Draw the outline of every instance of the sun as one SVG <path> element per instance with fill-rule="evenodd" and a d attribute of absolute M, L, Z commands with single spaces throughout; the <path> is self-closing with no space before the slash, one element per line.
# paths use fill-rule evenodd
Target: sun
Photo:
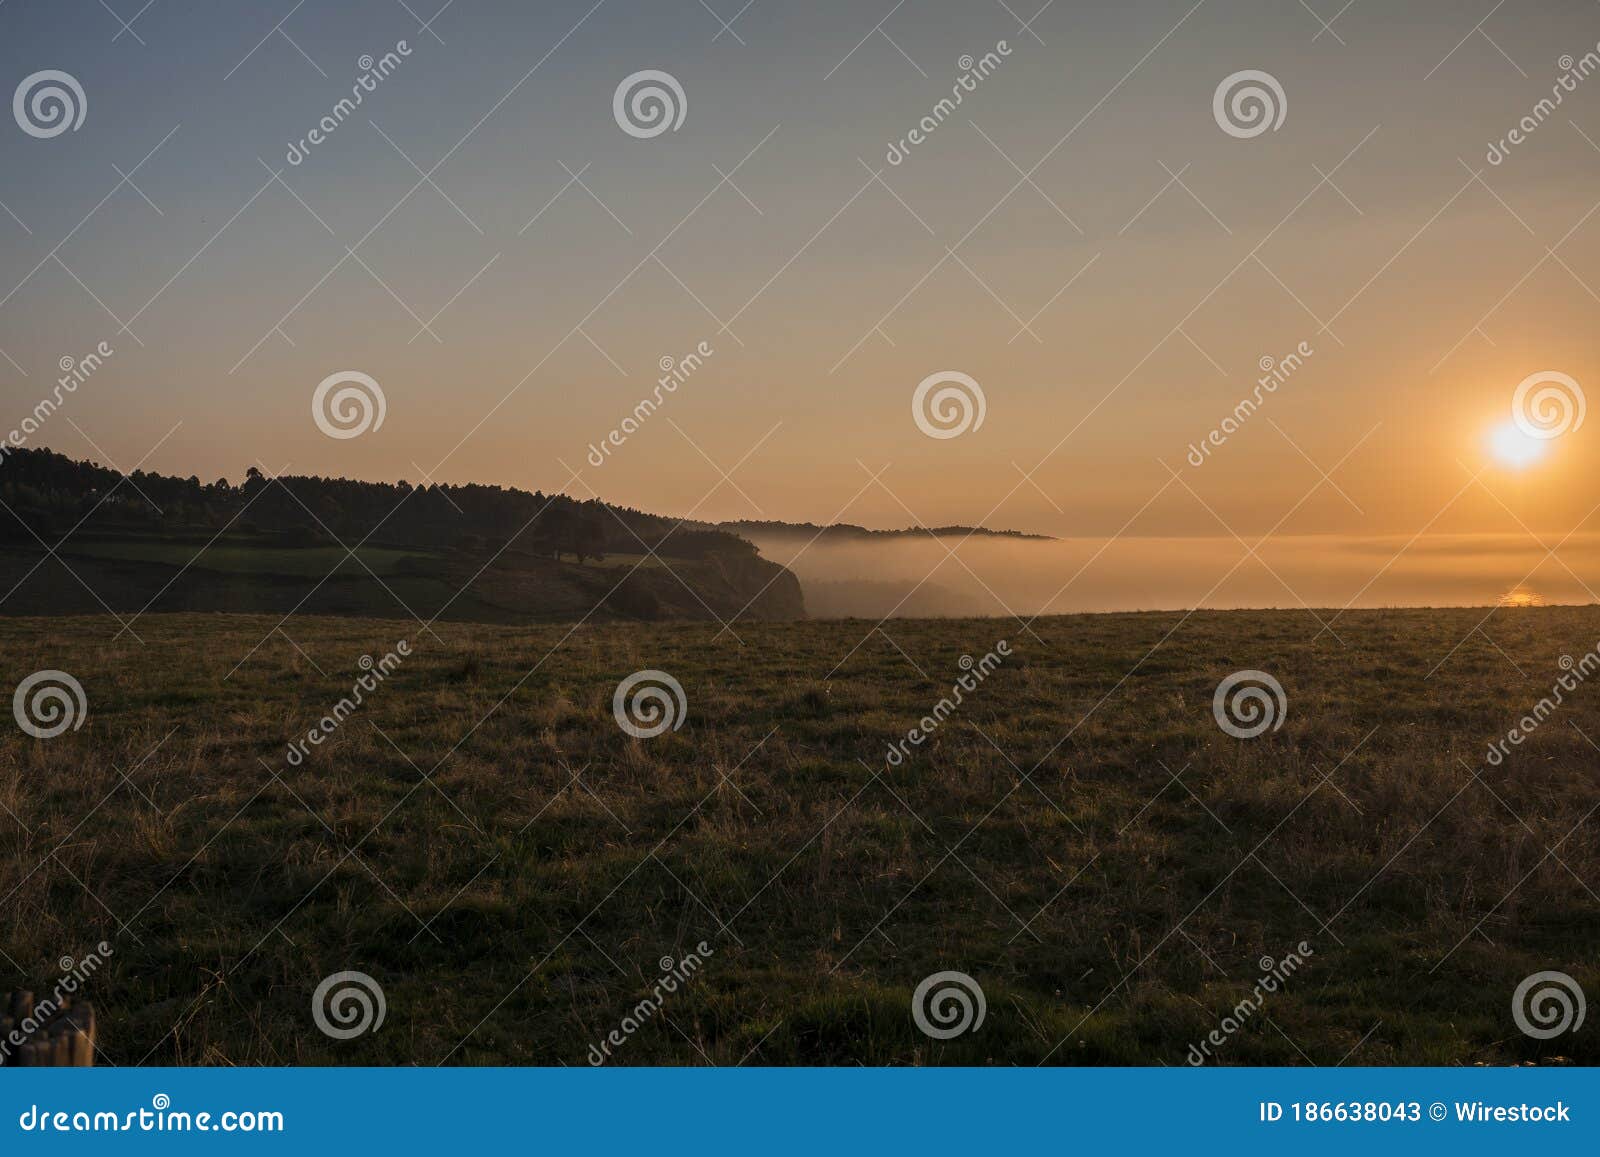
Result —
<path fill-rule="evenodd" d="M 1488 440 L 1490 449 L 1494 457 L 1503 464 L 1516 469 L 1526 468 L 1543 457 L 1549 446 L 1545 440 L 1532 437 L 1525 433 L 1513 421 L 1507 421 L 1491 430 Z"/>

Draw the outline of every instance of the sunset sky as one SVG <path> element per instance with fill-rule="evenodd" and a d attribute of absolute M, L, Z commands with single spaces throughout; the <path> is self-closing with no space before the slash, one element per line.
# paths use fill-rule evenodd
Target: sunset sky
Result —
<path fill-rule="evenodd" d="M 40 140 L 7 123 L 0 135 L 0 398 L 9 430 L 53 387 L 59 361 L 108 342 L 115 352 L 28 443 L 132 468 L 239 480 L 245 468 L 562 489 L 668 514 L 895 526 L 978 522 L 1051 534 L 1411 536 L 1419 531 L 1561 538 L 1600 500 L 1594 417 L 1521 467 L 1490 450 L 1519 381 L 1546 370 L 1600 383 L 1600 74 L 1584 79 L 1497 165 L 1485 156 L 1600 39 L 1600 7 L 1586 0 L 1371 3 L 1188 0 L 1090 4 L 926 0 L 798 3 L 613 0 L 519 4 L 382 0 L 149 5 L 127 32 L 102 4 L 13 0 L 0 11 L 6 91 L 42 68 L 70 72 L 87 97 L 82 128 Z M 387 399 L 384 425 L 354 439 L 327 438 L 310 418 L 313 389 L 341 369 L 372 375 Z M 917 383 L 940 370 L 970 374 L 987 399 L 983 425 L 950 440 L 924 437 L 910 413 Z M 643 140 L 617 125 L 612 96 L 624 77 L 647 68 L 672 74 L 686 93 L 681 127 Z M 1281 126 L 1246 139 L 1222 131 L 1212 97 L 1224 77 L 1247 68 L 1275 76 L 1287 99 Z M 654 388 L 659 363 L 704 343 L 715 352 L 599 469 L 584 458 Z M 1305 342 L 1312 355 L 1201 467 L 1185 457 L 1253 389 L 1261 358 L 1281 358 Z M 285 155 L 348 92 L 363 67 L 404 39 L 411 54 L 296 166 Z M 1004 40 L 1009 53 L 899 165 L 885 156 L 955 85 L 964 53 L 980 58 Z M 139 4 L 109 0 L 126 21 Z"/>

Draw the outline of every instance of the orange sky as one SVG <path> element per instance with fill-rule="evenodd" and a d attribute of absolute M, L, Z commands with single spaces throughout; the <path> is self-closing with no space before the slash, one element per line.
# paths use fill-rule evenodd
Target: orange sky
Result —
<path fill-rule="evenodd" d="M 855 4 L 753 7 L 734 38 L 675 12 L 558 3 L 489 20 L 447 13 L 438 44 L 393 3 L 295 17 L 295 38 L 325 78 L 256 16 L 153 14 L 149 46 L 102 43 L 51 12 L 7 12 L 6 77 L 55 61 L 81 79 L 90 103 L 82 129 L 46 140 L 0 133 L 2 266 L 16 287 L 0 308 L 4 404 L 15 425 L 49 390 L 57 362 L 108 341 L 116 351 L 32 442 L 118 464 L 238 479 L 245 467 L 567 489 L 665 513 L 895 525 L 982 522 L 1064 536 L 1470 533 L 1559 536 L 1583 526 L 1598 488 L 1590 424 L 1550 441 L 1541 461 L 1515 470 L 1485 450 L 1521 379 L 1551 370 L 1593 386 L 1600 277 L 1600 79 L 1584 79 L 1497 165 L 1485 156 L 1600 38 L 1600 9 L 1559 2 L 1520 5 L 1471 30 L 1492 4 L 1355 5 L 1327 32 L 1298 5 L 1185 2 L 1087 12 L 1056 4 L 1027 33 L 1002 5 L 909 4 L 882 28 Z M 385 393 L 385 423 L 355 439 L 327 438 L 310 419 L 312 390 L 343 369 L 369 373 Z M 970 374 L 986 398 L 984 424 L 950 440 L 925 437 L 911 417 L 916 384 L 941 370 Z M 612 97 L 622 78 L 647 67 L 672 73 L 687 96 L 680 128 L 641 140 L 616 123 Z M 1215 119 L 1212 96 L 1226 76 L 1250 68 L 1271 73 L 1286 95 L 1282 124 L 1255 137 L 1230 136 Z M 411 55 L 300 165 L 283 158 L 359 76 L 358 58 L 411 37 Z M 1185 458 L 1253 389 L 1260 363 L 1304 344 L 1314 352 L 1200 467 Z M 713 353 L 597 468 L 584 459 L 655 388 L 659 362 L 705 342 Z M 1005 40 L 1007 54 L 898 165 L 884 157 L 958 82 L 964 53 L 981 57 Z M 156 145 L 128 188 L 117 181 Z"/>

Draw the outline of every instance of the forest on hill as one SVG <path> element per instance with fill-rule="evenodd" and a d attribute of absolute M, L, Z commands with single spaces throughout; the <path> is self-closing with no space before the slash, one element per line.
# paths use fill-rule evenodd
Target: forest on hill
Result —
<path fill-rule="evenodd" d="M 127 475 L 93 462 L 75 460 L 46 449 L 15 448 L 0 461 L 0 499 L 14 516 L 0 521 L 0 539 L 53 541 L 67 532 L 232 530 L 240 533 L 267 532 L 303 544 L 334 543 L 497 551 L 504 547 L 552 555 L 571 554 L 580 559 L 653 551 L 662 557 L 700 559 L 712 554 L 755 555 L 754 545 L 735 535 L 608 503 L 500 486 L 392 483 L 303 475 L 268 476 L 252 465 L 237 486 L 223 477 L 212 482 L 136 470 Z"/>
<path fill-rule="evenodd" d="M 0 614 L 20 616 L 184 611 L 341 615 L 517 623 L 601 619 L 792 619 L 806 616 L 800 588 L 794 575 L 737 535 L 595 500 L 488 485 L 414 485 L 301 475 L 269 476 L 252 466 L 239 483 L 114 469 L 42 449 L 11 449 L 0 461 Z"/>

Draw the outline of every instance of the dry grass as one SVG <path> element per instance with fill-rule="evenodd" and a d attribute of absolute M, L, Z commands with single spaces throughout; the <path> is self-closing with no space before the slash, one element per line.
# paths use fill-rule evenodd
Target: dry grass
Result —
<path fill-rule="evenodd" d="M 108 619 L 0 620 L 7 689 L 39 667 L 69 670 L 85 685 L 90 709 L 82 730 L 39 742 L 9 724 L 0 743 L 0 971 L 44 989 L 59 959 L 109 940 L 116 952 L 93 983 L 106 1055 L 119 1063 L 576 1063 L 647 994 L 661 959 L 710 943 L 707 966 L 616 1052 L 621 1063 L 1177 1063 L 1252 987 L 1258 958 L 1312 945 L 1308 964 L 1217 1052 L 1222 1063 L 1600 1062 L 1593 1030 L 1537 1042 L 1512 1024 L 1511 991 L 1526 974 L 1559 968 L 1600 995 L 1600 795 L 1600 686 L 1584 686 L 1498 769 L 1483 754 L 1600 635 L 1600 609 L 1502 610 L 1429 677 L 1482 611 L 1361 612 L 1342 617 L 1337 641 L 1300 612 L 1088 616 L 1039 620 L 1036 639 L 1005 620 L 896 622 L 864 641 L 868 623 L 739 624 L 743 644 L 701 625 L 516 628 L 441 624 L 442 642 L 379 620 L 295 619 L 233 671 L 276 620 L 241 616 L 148 616 L 116 643 Z M 1217 681 L 1240 667 L 1273 671 L 1289 694 L 1285 727 L 1251 742 L 1224 736 L 1210 714 Z M 376 976 L 389 1004 L 381 1031 L 338 1043 L 313 1028 L 309 998 L 321 977 L 348 968 Z M 610 711 L 617 681 L 646 666 L 673 672 L 689 698 L 684 728 L 647 742 L 623 735 Z M 971 973 L 988 996 L 982 1029 L 949 1042 L 930 1041 L 910 1021 L 911 990 L 941 968 Z M 311 759 L 289 767 L 284 748 L 348 692 L 360 655 L 381 656 L 405 636 L 417 651 Z M 885 770 L 885 748 L 948 692 L 961 654 L 982 655 L 1003 635 L 1015 652 L 902 767 Z"/>

